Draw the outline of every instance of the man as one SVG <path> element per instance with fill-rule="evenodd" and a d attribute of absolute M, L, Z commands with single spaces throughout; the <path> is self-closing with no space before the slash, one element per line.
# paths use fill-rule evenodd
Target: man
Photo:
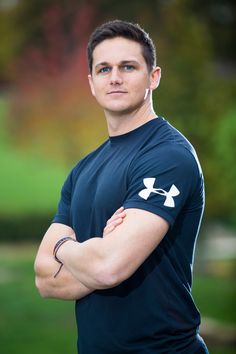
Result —
<path fill-rule="evenodd" d="M 88 43 L 89 79 L 92 94 L 104 110 L 108 128 L 109 139 L 75 166 L 64 183 L 58 211 L 41 244 L 35 262 L 36 284 L 43 297 L 76 300 L 76 315 L 78 330 L 78 354 L 119 354 L 126 353 L 143 354 L 180 353 L 184 354 L 207 353 L 207 348 L 198 333 L 200 316 L 191 296 L 192 270 L 194 250 L 204 205 L 204 189 L 202 173 L 193 147 L 182 135 L 165 120 L 155 114 L 152 104 L 152 91 L 158 87 L 162 70 L 155 64 L 155 50 L 152 40 L 138 25 L 116 20 L 105 24 L 95 30 Z"/>

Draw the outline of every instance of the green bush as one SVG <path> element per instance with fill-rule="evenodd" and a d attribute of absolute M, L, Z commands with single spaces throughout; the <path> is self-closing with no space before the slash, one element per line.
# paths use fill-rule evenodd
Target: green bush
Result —
<path fill-rule="evenodd" d="M 0 216 L 0 241 L 9 242 L 9 243 L 30 241 L 39 241 L 42 239 L 43 235 L 49 226 L 52 219 L 52 215 L 44 214 L 46 215 L 38 215 L 14 216 L 10 215 L 6 216 Z"/>

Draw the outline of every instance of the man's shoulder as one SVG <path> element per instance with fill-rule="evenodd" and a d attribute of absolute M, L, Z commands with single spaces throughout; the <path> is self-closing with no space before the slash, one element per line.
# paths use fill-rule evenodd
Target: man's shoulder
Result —
<path fill-rule="evenodd" d="M 156 141 L 154 137 L 154 139 L 143 146 L 140 150 L 137 151 L 134 161 L 144 160 L 146 159 L 152 161 L 167 163 L 171 161 L 175 162 L 186 161 L 193 161 L 197 159 L 197 155 L 194 148 L 187 140 L 183 139 L 173 139 L 170 137 L 169 139 L 165 139 L 161 141 L 157 139 Z"/>
<path fill-rule="evenodd" d="M 161 141 L 155 141 L 155 138 L 150 142 L 142 147 L 136 154 L 131 164 L 129 170 L 131 174 L 136 173 L 141 170 L 152 170 L 157 172 L 166 171 L 182 171 L 187 173 L 196 174 L 202 173 L 201 167 L 195 150 L 191 144 L 184 138 L 178 139 L 169 137 L 169 139 L 164 139 Z"/>
<path fill-rule="evenodd" d="M 173 147 L 177 148 L 176 149 L 184 147 L 188 150 L 192 150 L 193 146 L 184 134 L 170 123 L 164 118 L 158 115 L 158 119 L 154 119 L 149 126 L 147 133 L 143 138 L 143 144 L 140 145 L 142 150 L 153 148 L 154 149 L 158 149 L 163 147 L 171 149 Z"/>

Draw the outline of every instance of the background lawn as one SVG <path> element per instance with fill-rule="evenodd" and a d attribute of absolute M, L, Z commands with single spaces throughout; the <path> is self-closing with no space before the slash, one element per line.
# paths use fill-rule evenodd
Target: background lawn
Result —
<path fill-rule="evenodd" d="M 72 354 L 76 352 L 76 328 L 73 314 L 74 310 L 74 303 L 54 300 L 45 300 L 41 299 L 36 290 L 34 285 L 33 262 L 36 248 L 32 246 L 26 246 L 18 248 L 10 246 L 12 248 L 1 246 L 0 257 L 0 308 L 1 318 L 0 325 L 1 353 L 6 354 L 43 354 Z"/>
<path fill-rule="evenodd" d="M 0 245 L 0 309 L 1 317 L 0 326 L 1 352 L 4 354 L 55 354 L 76 354 L 76 328 L 74 316 L 74 303 L 54 300 L 45 300 L 41 299 L 36 290 L 34 284 L 33 262 L 37 246 L 28 244 L 16 246 Z M 203 317 L 207 316 L 229 322 L 236 323 L 235 311 L 233 311 L 233 302 L 235 298 L 235 287 L 234 283 L 226 280 L 212 277 L 201 277 L 196 275 L 194 283 L 194 292 L 196 301 L 198 306 L 201 310 Z M 218 347 L 210 347 L 210 354 L 236 354 L 236 348 Z"/>

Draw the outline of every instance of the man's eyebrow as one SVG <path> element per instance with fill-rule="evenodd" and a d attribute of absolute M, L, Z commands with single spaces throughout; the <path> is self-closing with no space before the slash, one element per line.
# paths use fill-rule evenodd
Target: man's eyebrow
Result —
<path fill-rule="evenodd" d="M 135 60 L 125 60 L 120 62 L 121 65 L 130 64 L 139 64 L 139 62 Z"/>
<path fill-rule="evenodd" d="M 110 64 L 107 62 L 103 62 L 96 64 L 95 67 L 96 68 L 100 66 L 107 66 Z"/>

